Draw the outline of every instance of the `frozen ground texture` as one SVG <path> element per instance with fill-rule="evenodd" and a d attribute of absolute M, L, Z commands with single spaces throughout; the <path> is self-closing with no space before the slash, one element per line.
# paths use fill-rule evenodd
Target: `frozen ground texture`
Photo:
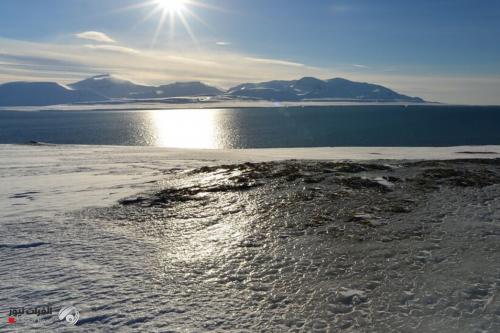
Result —
<path fill-rule="evenodd" d="M 0 255 L 2 266 L 0 270 L 0 330 L 10 332 L 208 332 L 500 332 L 500 172 L 499 147 L 411 148 L 341 148 L 228 151 L 195 151 L 149 148 L 74 146 L 22 146 L 0 145 Z M 51 317 L 39 325 L 21 317 L 16 325 L 5 325 L 9 306 L 30 306 L 48 303 L 57 309 L 64 304 L 73 304 L 81 310 L 80 324 L 73 329 Z M 424 161 L 404 161 L 428 158 Z"/>

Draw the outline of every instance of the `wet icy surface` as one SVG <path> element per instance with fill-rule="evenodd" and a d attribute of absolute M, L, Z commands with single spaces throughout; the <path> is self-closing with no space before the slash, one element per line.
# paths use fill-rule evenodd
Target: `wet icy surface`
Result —
<path fill-rule="evenodd" d="M 402 162 L 396 161 L 345 163 L 341 162 L 299 161 L 236 164 L 151 174 L 156 181 L 142 194 L 124 197 L 112 206 L 79 210 L 50 218 L 33 216 L 23 219 L 12 215 L 2 219 L 0 304 L 10 306 L 71 303 L 81 310 L 81 319 L 77 327 L 69 329 L 65 324 L 53 321 L 39 325 L 19 321 L 19 325 L 7 327 L 0 321 L 1 331 L 168 332 L 449 332 L 500 332 L 500 301 L 497 296 L 500 280 L 500 160 L 478 160 L 446 162 Z"/>

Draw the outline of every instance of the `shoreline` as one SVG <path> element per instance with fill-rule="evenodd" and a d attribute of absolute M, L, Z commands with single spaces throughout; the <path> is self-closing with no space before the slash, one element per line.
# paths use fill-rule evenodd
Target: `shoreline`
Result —
<path fill-rule="evenodd" d="M 191 160 L 196 159 L 200 156 L 206 159 L 224 159 L 238 161 L 264 161 L 293 159 L 332 160 L 372 160 L 383 159 L 416 160 L 493 158 L 500 157 L 500 145 L 472 145 L 435 147 L 431 146 L 411 147 L 354 147 L 349 146 L 333 147 L 305 147 L 283 148 L 263 148 L 229 149 L 184 148 L 149 146 L 103 145 L 73 144 L 56 144 L 41 142 L 27 143 L 0 144 L 0 151 L 9 148 L 38 148 L 80 150 L 90 149 L 105 150 L 114 150 L 122 152 L 148 151 L 153 154 L 167 154 L 172 158 L 183 157 Z"/>
<path fill-rule="evenodd" d="M 236 108 L 241 109 L 272 108 L 304 108 L 327 107 L 353 107 L 357 106 L 361 107 L 366 106 L 412 107 L 461 107 L 500 108 L 500 105 L 479 105 L 457 104 L 450 104 L 433 102 L 423 103 L 383 102 L 337 102 L 325 101 L 303 102 L 283 102 L 261 101 L 229 101 L 231 102 L 189 103 L 149 103 L 145 102 L 100 104 L 76 104 L 44 106 L 1 106 L 0 111 L 17 112 L 36 112 L 49 111 L 53 112 L 62 111 L 90 111 L 94 112 L 131 111 L 181 110 L 186 109 L 197 109 L 201 110 L 208 109 L 232 109 Z"/>
<path fill-rule="evenodd" d="M 118 146 L 31 144 L 0 144 L 0 181 L 0 197 L 7 198 L 29 192 L 46 193 L 35 201 L 32 195 L 19 198 L 20 205 L 12 205 L 11 200 L 0 200 L 0 211 L 7 215 L 23 212 L 30 213 L 37 209 L 44 211 L 51 207 L 50 211 L 82 209 L 87 206 L 112 204 L 125 197 L 150 187 L 149 182 L 156 181 L 162 174 L 171 170 L 185 170 L 207 166 L 230 164 L 273 162 L 296 160 L 301 161 L 350 161 L 383 163 L 384 161 L 401 162 L 407 161 L 470 160 L 491 159 L 500 158 L 500 146 L 415 147 L 360 147 L 247 149 L 224 150 L 169 148 L 134 146 Z M 86 187 L 93 188 L 95 192 L 89 191 L 88 195 L 81 194 Z M 45 183 L 54 184 L 52 190 L 46 190 Z"/>

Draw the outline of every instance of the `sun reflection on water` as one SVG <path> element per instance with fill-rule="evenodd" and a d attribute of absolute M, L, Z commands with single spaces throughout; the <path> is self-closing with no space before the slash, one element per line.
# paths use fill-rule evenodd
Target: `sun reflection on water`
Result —
<path fill-rule="evenodd" d="M 150 112 L 150 119 L 155 132 L 155 146 L 163 147 L 182 148 L 215 149 L 225 148 L 226 129 L 221 118 L 221 110 L 217 109 L 187 109 L 183 110 L 163 110 Z"/>

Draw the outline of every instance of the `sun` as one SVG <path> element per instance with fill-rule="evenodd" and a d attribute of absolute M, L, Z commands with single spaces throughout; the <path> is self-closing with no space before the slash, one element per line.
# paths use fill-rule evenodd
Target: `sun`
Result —
<path fill-rule="evenodd" d="M 138 0 L 136 4 L 131 5 L 121 8 L 124 10 L 134 10 L 144 8 L 152 8 L 138 23 L 139 24 L 149 20 L 154 17 L 158 17 L 159 18 L 155 32 L 151 43 L 151 47 L 154 47 L 158 39 L 162 34 L 166 23 L 168 23 L 168 37 L 169 42 L 174 41 L 175 33 L 177 22 L 181 23 L 194 43 L 198 43 L 194 33 L 191 28 L 189 20 L 194 19 L 211 29 L 213 29 L 197 15 L 193 9 L 197 7 L 202 8 L 216 10 L 220 10 L 219 8 L 207 4 L 202 0 Z"/>
<path fill-rule="evenodd" d="M 156 3 L 164 12 L 169 13 L 174 13 L 179 14 L 186 10 L 186 5 L 187 1 L 185 0 L 155 0 Z"/>

